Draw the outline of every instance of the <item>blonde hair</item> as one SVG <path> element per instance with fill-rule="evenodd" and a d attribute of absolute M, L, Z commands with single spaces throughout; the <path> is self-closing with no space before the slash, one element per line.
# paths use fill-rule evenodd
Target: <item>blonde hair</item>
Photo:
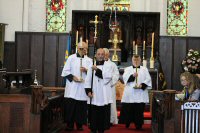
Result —
<path fill-rule="evenodd" d="M 183 72 L 185 73 L 181 73 L 180 78 L 185 77 L 185 79 L 188 83 L 189 82 L 188 90 L 189 94 L 192 94 L 194 90 L 195 90 L 197 86 L 196 85 L 196 79 L 195 81 L 194 75 L 189 72 Z"/>

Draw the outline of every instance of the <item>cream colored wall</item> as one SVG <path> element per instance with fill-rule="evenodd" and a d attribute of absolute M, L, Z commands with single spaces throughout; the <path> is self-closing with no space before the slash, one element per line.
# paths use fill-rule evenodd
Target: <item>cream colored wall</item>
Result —
<path fill-rule="evenodd" d="M 6 32 L 5 41 L 14 41 L 15 30 L 16 31 L 28 31 L 41 32 L 45 32 L 46 18 L 46 9 L 45 4 L 46 0 L 0 0 L 0 23 L 5 23 L 9 24 L 6 28 Z M 131 0 L 131 5 L 130 10 L 132 11 L 143 12 L 160 12 L 161 16 L 160 17 L 160 35 L 166 35 L 167 13 L 167 0 Z M 98 10 L 102 11 L 103 9 L 103 0 L 67 0 L 67 32 L 71 31 L 72 10 Z M 199 10 L 198 10 L 200 6 L 200 0 L 188 0 L 189 2 L 189 6 L 188 29 L 188 36 L 200 36 L 200 25 L 199 27 L 200 19 Z"/>

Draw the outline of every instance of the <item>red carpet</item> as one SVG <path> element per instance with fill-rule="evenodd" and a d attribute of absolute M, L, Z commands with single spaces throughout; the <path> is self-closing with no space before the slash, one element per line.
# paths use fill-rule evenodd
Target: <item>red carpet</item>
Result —
<path fill-rule="evenodd" d="M 152 133 L 151 126 L 150 124 L 145 124 L 143 125 L 143 129 L 141 130 L 136 130 L 134 124 L 131 124 L 129 128 L 128 129 L 124 127 L 126 126 L 124 125 L 118 124 L 120 125 L 115 125 L 110 128 L 111 129 L 104 132 L 107 133 Z M 70 133 L 90 133 L 90 131 L 85 125 L 84 127 L 84 131 L 80 131 L 74 130 L 75 131 L 70 131 Z M 69 131 L 62 131 L 59 133 L 69 133 Z"/>

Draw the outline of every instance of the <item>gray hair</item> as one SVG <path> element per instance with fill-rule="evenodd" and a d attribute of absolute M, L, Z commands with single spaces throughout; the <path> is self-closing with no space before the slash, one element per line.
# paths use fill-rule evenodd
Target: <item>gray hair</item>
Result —
<path fill-rule="evenodd" d="M 106 52 L 104 53 L 109 53 L 109 49 L 105 48 L 102 49 Z"/>

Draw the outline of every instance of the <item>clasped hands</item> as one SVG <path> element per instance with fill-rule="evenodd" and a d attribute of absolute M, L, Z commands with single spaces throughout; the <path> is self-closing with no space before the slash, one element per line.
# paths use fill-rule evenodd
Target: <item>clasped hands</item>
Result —
<path fill-rule="evenodd" d="M 136 72 L 137 73 L 133 73 L 133 77 L 137 78 L 138 77 L 138 73 Z M 142 84 L 138 85 L 137 84 L 137 89 L 141 89 L 142 88 Z M 136 79 L 135 78 L 135 80 L 136 80 Z"/>

